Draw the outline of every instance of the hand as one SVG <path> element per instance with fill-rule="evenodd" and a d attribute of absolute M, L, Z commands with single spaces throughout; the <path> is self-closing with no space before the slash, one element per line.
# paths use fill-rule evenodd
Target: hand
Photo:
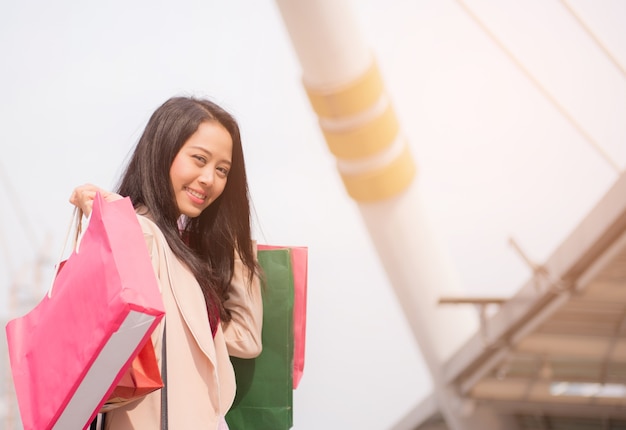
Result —
<path fill-rule="evenodd" d="M 85 216 L 89 216 L 92 210 L 93 205 L 93 201 L 97 192 L 100 192 L 105 201 L 111 202 L 122 198 L 121 195 L 108 191 L 91 184 L 85 184 L 75 188 L 70 197 L 69 201 L 83 211 Z"/>

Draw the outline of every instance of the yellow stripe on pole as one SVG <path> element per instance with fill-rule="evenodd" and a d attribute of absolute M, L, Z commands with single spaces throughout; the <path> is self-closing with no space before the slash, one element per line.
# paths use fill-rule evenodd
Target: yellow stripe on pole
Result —
<path fill-rule="evenodd" d="M 364 74 L 344 86 L 322 90 L 309 87 L 305 83 L 304 85 L 312 107 L 319 117 L 326 118 L 334 118 L 350 116 L 361 112 L 369 108 L 377 102 L 383 93 L 384 87 L 379 70 L 375 62 L 374 61 Z"/>
<path fill-rule="evenodd" d="M 304 85 L 311 104 L 320 120 L 320 126 L 331 153 L 345 165 L 358 166 L 368 159 L 379 159 L 382 163 L 376 166 L 340 169 L 340 174 L 349 195 L 358 202 L 374 202 L 396 196 L 407 189 L 414 179 L 417 169 L 407 142 L 399 142 L 400 125 L 390 102 L 386 106 L 380 105 L 386 101 L 384 85 L 377 65 L 374 60 L 364 74 L 342 86 L 320 88 Z M 390 153 L 395 142 L 402 145 L 401 150 L 395 158 Z M 391 161 L 381 161 L 388 153 Z"/>
<path fill-rule="evenodd" d="M 389 163 L 382 167 L 355 174 L 345 174 L 340 172 L 345 187 L 349 195 L 355 200 L 359 202 L 373 202 L 382 200 L 396 196 L 408 188 L 416 175 L 417 169 L 410 151 L 409 145 L 405 142 L 404 148 L 398 156 Z"/>
<path fill-rule="evenodd" d="M 337 157 L 343 159 L 356 159 L 371 156 L 389 147 L 395 140 L 399 133 L 399 124 L 392 106 L 390 103 L 383 113 L 369 121 L 352 128 L 343 130 L 330 130 L 322 125 L 322 131 L 330 151 Z"/>

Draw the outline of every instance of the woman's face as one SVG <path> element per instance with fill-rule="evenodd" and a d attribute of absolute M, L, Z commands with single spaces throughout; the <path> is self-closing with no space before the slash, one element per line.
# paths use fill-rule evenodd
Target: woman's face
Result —
<path fill-rule="evenodd" d="M 172 163 L 170 170 L 170 179 L 172 184 L 179 213 L 192 218 L 196 217 L 222 194 L 225 187 L 232 160 L 232 139 L 228 131 L 217 121 L 202 122 L 196 131 L 182 146 Z"/>

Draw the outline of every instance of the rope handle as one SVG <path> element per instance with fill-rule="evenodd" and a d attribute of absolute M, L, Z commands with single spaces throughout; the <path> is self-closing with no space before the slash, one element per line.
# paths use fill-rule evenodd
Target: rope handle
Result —
<path fill-rule="evenodd" d="M 66 231 L 65 237 L 63 241 L 62 248 L 56 263 L 55 268 L 50 287 L 48 291 L 48 298 L 51 298 L 54 284 L 56 278 L 60 269 L 63 257 L 65 253 L 68 240 L 73 229 L 75 230 L 73 241 L 73 249 L 77 254 L 79 251 L 80 243 L 83 234 L 82 219 L 84 214 L 82 208 L 74 207 L 69 225 Z M 89 222 L 89 216 L 86 221 Z"/>

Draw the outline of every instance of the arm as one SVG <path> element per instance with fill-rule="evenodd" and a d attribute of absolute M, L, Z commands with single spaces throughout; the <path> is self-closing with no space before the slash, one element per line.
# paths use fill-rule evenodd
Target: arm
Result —
<path fill-rule="evenodd" d="M 262 352 L 262 336 L 263 308 L 260 281 L 256 274 L 253 278 L 252 285 L 249 281 L 249 272 L 240 259 L 236 254 L 234 265 L 234 271 L 230 287 L 228 299 L 225 303 L 225 307 L 230 311 L 232 317 L 231 321 L 222 323 L 223 330 L 229 355 L 241 358 L 254 358 Z"/>

